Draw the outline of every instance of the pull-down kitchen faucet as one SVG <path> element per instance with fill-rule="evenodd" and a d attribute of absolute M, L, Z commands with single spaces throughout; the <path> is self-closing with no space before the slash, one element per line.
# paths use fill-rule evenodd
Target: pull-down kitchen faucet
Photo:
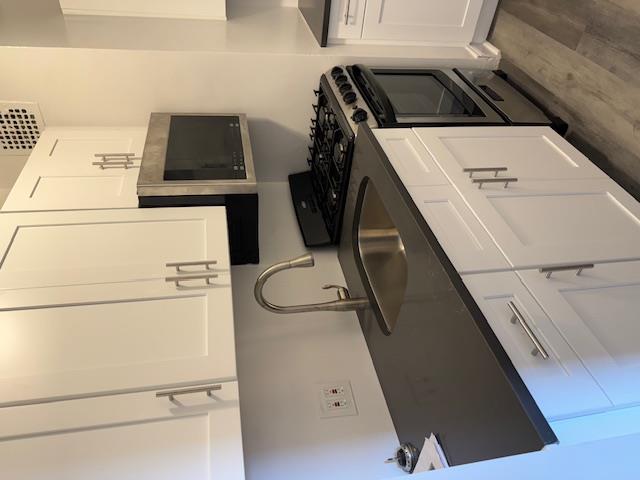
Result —
<path fill-rule="evenodd" d="M 264 271 L 257 279 L 254 290 L 254 294 L 257 302 L 265 309 L 274 313 L 285 314 L 325 311 L 352 311 L 365 308 L 369 305 L 369 301 L 363 298 L 351 299 L 347 288 L 335 285 L 325 285 L 322 289 L 328 289 L 335 288 L 337 291 L 338 300 L 329 302 L 302 305 L 282 306 L 276 305 L 271 303 L 265 299 L 262 291 L 265 284 L 269 278 L 279 272 L 294 268 L 306 268 L 314 266 L 314 259 L 313 255 L 309 253 L 293 259 L 275 264 Z"/>

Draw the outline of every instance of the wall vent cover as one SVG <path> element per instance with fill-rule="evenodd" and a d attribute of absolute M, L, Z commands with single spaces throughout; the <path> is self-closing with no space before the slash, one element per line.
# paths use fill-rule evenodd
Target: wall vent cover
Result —
<path fill-rule="evenodd" d="M 37 103 L 33 102 L 14 102 L 0 101 L 0 155 L 29 155 L 36 144 L 44 127 L 44 123 Z"/>

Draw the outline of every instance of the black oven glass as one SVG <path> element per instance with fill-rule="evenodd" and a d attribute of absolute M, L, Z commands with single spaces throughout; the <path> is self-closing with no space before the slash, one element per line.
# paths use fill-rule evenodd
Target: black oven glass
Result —
<path fill-rule="evenodd" d="M 466 116 L 484 116 L 480 110 L 470 97 L 465 93 L 451 80 L 446 76 L 423 72 L 418 74 L 406 74 L 380 73 L 376 72 L 375 78 L 383 89 L 393 107 L 397 117 Z"/>
<path fill-rule="evenodd" d="M 164 180 L 211 180 L 246 179 L 240 124 L 239 116 L 171 116 L 164 175 Z"/>

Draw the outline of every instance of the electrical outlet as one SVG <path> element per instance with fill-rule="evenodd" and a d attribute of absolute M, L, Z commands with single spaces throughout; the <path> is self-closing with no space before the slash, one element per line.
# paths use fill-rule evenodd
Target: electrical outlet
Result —
<path fill-rule="evenodd" d="M 350 382 L 348 381 L 339 381 L 326 384 L 317 384 L 320 407 L 320 418 L 329 418 L 345 416 L 353 416 L 358 414 Z"/>
<path fill-rule="evenodd" d="M 26 155 L 30 154 L 44 128 L 44 124 L 38 104 L 34 102 L 22 102 L 0 101 L 0 155 Z"/>

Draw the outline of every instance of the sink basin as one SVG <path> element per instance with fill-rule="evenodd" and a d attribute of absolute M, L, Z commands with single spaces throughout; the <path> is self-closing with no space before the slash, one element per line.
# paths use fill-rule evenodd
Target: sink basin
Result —
<path fill-rule="evenodd" d="M 370 299 L 379 318 L 379 323 L 387 335 L 392 334 L 397 322 L 404 299 L 407 286 L 407 262 L 404 244 L 397 229 L 374 184 L 370 179 L 365 179 L 361 185 L 360 192 L 361 203 L 357 210 L 357 243 L 359 259 L 367 278 L 370 292 L 374 298 Z"/>

